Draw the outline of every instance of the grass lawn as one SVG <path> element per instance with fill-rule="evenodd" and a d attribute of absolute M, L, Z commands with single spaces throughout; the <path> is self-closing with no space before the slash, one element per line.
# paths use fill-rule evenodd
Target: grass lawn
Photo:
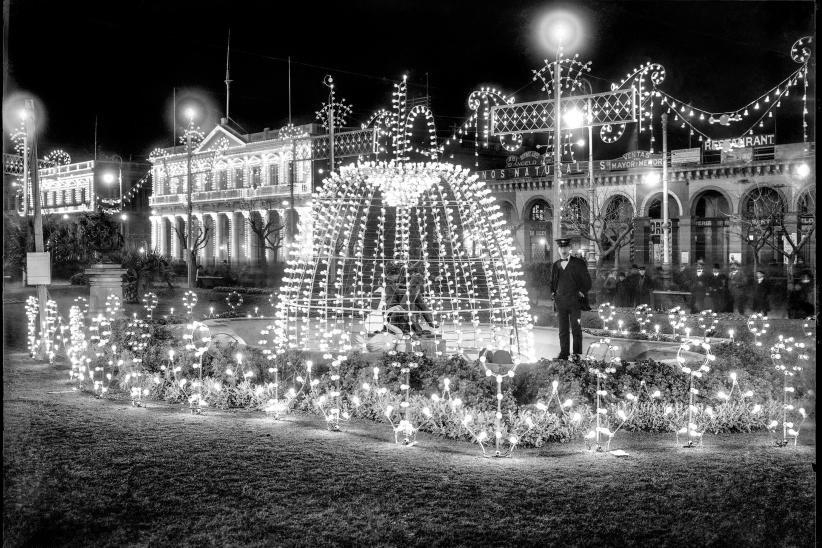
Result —
<path fill-rule="evenodd" d="M 346 424 L 341 432 L 328 432 L 318 417 L 297 414 L 275 423 L 258 413 L 213 411 L 194 417 L 180 407 L 154 402 L 147 410 L 70 391 L 66 366 L 48 367 L 16 353 L 3 356 L 4 546 L 72 545 L 85 546 L 483 545 L 750 546 L 813 546 L 815 542 L 815 447 L 813 425 L 805 425 L 799 447 L 774 448 L 766 434 L 706 436 L 705 448 L 685 449 L 675 446 L 673 436 L 619 433 L 612 447 L 627 450 L 628 458 L 586 453 L 581 442 L 518 452 L 510 459 L 482 459 L 476 446 L 420 434 L 417 448 L 396 447 L 389 426 L 363 421 Z"/>

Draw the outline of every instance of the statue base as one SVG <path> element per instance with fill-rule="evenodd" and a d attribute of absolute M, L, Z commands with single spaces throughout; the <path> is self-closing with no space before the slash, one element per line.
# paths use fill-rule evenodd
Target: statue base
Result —
<path fill-rule="evenodd" d="M 122 276 L 127 272 L 118 264 L 106 264 L 100 263 L 86 269 L 85 273 L 89 278 L 90 287 L 89 308 L 89 314 L 93 316 L 99 313 L 105 313 L 105 306 L 106 300 L 109 295 L 116 295 L 122 303 L 123 295 L 123 285 Z"/>

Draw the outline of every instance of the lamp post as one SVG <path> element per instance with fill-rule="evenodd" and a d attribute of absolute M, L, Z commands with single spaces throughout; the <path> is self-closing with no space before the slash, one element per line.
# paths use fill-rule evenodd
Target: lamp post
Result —
<path fill-rule="evenodd" d="M 21 116 L 25 125 L 26 146 L 23 161 L 25 167 L 29 160 L 29 155 L 32 159 L 31 184 L 34 215 L 34 228 L 35 252 L 44 253 L 44 244 L 39 181 L 39 171 L 38 167 L 35 112 L 35 108 L 33 99 L 26 99 Z M 46 311 L 47 295 L 47 285 L 37 284 L 37 291 L 41 329 L 41 340 L 45 341 L 47 337 Z M 45 355 L 45 345 L 40 345 L 38 352 L 38 358 L 43 359 Z M 28 222 L 27 207 L 24 211 L 26 222 Z"/>
<path fill-rule="evenodd" d="M 196 259 L 194 251 L 192 248 L 193 243 L 192 238 L 192 214 L 193 210 L 192 197 L 191 165 L 192 161 L 192 137 L 194 130 L 194 120 L 196 113 L 193 107 L 188 107 L 184 113 L 188 119 L 188 126 L 185 134 L 186 140 L 187 164 L 187 186 L 186 190 L 187 204 L 186 248 L 187 254 L 187 267 L 188 289 L 194 289 L 196 282 Z"/>
<path fill-rule="evenodd" d="M 323 80 L 323 84 L 329 88 L 328 113 L 329 136 L 330 166 L 330 173 L 334 173 L 334 91 L 334 86 L 333 79 L 330 75 L 326 75 Z"/>
<path fill-rule="evenodd" d="M 118 213 L 121 216 L 120 231 L 124 241 L 126 236 L 123 221 L 123 215 L 124 203 L 122 169 L 122 165 L 123 161 L 121 156 L 117 155 L 112 156 L 119 161 L 117 178 L 119 191 L 118 200 Z M 109 172 L 105 172 L 102 177 L 103 182 L 107 185 L 113 184 L 115 177 L 113 173 Z"/>
<path fill-rule="evenodd" d="M 668 207 L 668 180 L 667 157 L 667 128 L 668 116 L 666 112 L 661 115 L 662 121 L 662 147 L 663 153 L 662 164 L 662 188 L 663 196 L 662 198 L 663 220 L 663 285 L 666 290 L 669 285 L 671 267 L 670 240 L 671 230 Z"/>
<path fill-rule="evenodd" d="M 560 190 L 561 152 L 561 113 L 560 66 L 559 62 L 563 39 L 568 31 L 560 22 L 552 31 L 557 43 L 557 48 L 554 75 L 554 158 L 552 189 L 552 241 L 552 258 L 558 256 L 558 247 L 555 239 L 562 237 L 562 232 L 560 210 Z"/>

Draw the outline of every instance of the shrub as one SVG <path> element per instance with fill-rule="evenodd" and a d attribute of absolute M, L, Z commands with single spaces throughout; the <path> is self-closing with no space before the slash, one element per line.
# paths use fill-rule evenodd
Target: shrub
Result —
<path fill-rule="evenodd" d="M 78 272 L 70 277 L 69 281 L 71 285 L 78 285 L 85 286 L 89 285 L 90 281 L 89 280 L 89 276 L 82 272 Z"/>
<path fill-rule="evenodd" d="M 435 359 L 419 353 L 387 352 L 376 360 L 355 352 L 333 367 L 321 359 L 308 373 L 305 362 L 316 354 L 293 351 L 275 355 L 253 347 L 241 347 L 235 344 L 213 346 L 202 356 L 203 396 L 211 407 L 263 409 L 275 394 L 273 367 L 278 369 L 278 394 L 290 407 L 313 413 L 321 413 L 315 399 L 339 384 L 344 406 L 353 416 L 387 423 L 386 411 L 390 405 L 395 411 L 390 415 L 396 426 L 404 396 L 399 386 L 406 381 L 401 369 L 410 367 L 409 415 L 417 428 L 451 438 L 469 440 L 484 431 L 492 442 L 497 410 L 497 374 L 505 374 L 505 368 L 488 375 L 484 364 L 457 356 Z M 601 380 L 599 388 L 608 392 L 602 399 L 608 428 L 656 432 L 677 432 L 688 419 L 689 377 L 676 365 L 646 360 L 635 363 L 561 362 L 543 360 L 537 363 L 520 365 L 514 378 L 503 377 L 502 428 L 504 436 L 515 435 L 523 446 L 538 447 L 545 443 L 579 439 L 594 424 L 597 383 L 591 369 L 613 366 L 616 370 Z M 781 413 L 783 376 L 774 368 L 767 349 L 738 343 L 716 343 L 711 350 L 717 357 L 708 373 L 694 381 L 695 421 L 700 429 L 711 433 L 760 430 Z M 151 323 L 150 343 L 141 366 L 151 378 L 149 396 L 184 403 L 195 393 L 199 373 L 192 365 L 195 359 L 160 321 Z M 112 381 L 112 389 L 129 390 L 127 374 L 134 370 L 127 352 L 116 356 L 105 347 L 93 365 L 126 362 Z M 813 376 L 794 378 L 796 405 L 813 410 Z M 753 390 L 754 396 L 741 400 L 737 391 L 730 401 L 719 399 L 718 392 L 731 390 L 730 373 L 734 372 L 742 391 Z M 128 346 L 125 319 L 113 324 L 111 340 L 120 350 Z M 175 365 L 182 367 L 174 383 L 163 369 L 171 347 L 176 351 Z M 618 410 L 627 413 L 626 421 L 616 420 Z M 811 360 L 802 366 L 812 375 Z M 570 407 L 559 407 L 567 399 L 574 401 Z M 374 382 L 374 366 L 379 369 L 378 381 Z M 472 420 L 467 428 L 463 422 L 468 414 Z M 236 353 L 244 355 L 238 368 Z M 332 380 L 331 373 L 339 373 L 339 381 Z M 285 395 L 293 386 L 294 396 Z M 754 412 L 754 401 L 761 407 Z M 444 389 L 447 377 L 450 390 Z"/>

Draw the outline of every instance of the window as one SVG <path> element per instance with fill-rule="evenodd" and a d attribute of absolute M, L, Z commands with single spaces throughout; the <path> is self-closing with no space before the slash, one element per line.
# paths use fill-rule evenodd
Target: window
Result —
<path fill-rule="evenodd" d="M 543 202 L 538 202 L 532 206 L 529 217 L 530 220 L 533 221 L 543 222 L 548 220 L 546 213 L 547 209 L 547 203 Z"/>
<path fill-rule="evenodd" d="M 219 170 L 217 178 L 218 190 L 225 190 L 227 187 L 228 178 L 228 174 L 227 170 Z"/>
<path fill-rule="evenodd" d="M 85 204 L 86 200 L 86 189 L 80 189 L 80 202 L 81 204 Z"/>
<path fill-rule="evenodd" d="M 243 179 L 244 172 L 243 168 L 234 168 L 234 188 L 242 188 L 244 184 Z"/>
<path fill-rule="evenodd" d="M 261 166 L 253 166 L 251 169 L 251 186 L 255 189 L 261 185 Z"/>
<path fill-rule="evenodd" d="M 280 167 L 278 163 L 274 163 L 269 165 L 269 185 L 276 185 L 280 184 L 279 179 Z"/>

